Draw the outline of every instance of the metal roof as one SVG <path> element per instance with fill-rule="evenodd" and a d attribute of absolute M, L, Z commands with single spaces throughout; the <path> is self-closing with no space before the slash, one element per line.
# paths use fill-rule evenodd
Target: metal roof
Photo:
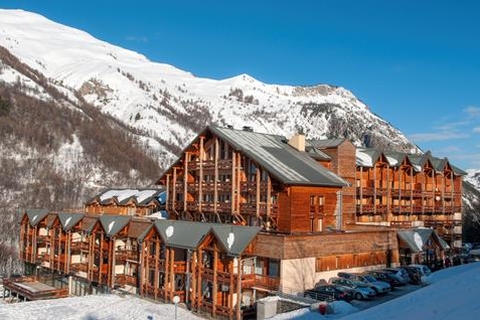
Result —
<path fill-rule="evenodd" d="M 307 152 L 301 152 L 289 145 L 286 138 L 282 136 L 259 133 L 248 131 L 216 127 L 209 127 L 213 134 L 224 140 L 235 149 L 251 159 L 268 172 L 276 179 L 283 184 L 298 185 L 339 186 L 345 186 L 349 184 L 343 179 L 316 162 Z"/>
<path fill-rule="evenodd" d="M 416 172 L 421 172 L 426 162 L 429 161 L 436 172 L 440 172 L 444 170 L 447 165 L 450 165 L 455 175 L 466 175 L 466 172 L 452 165 L 447 158 L 439 158 L 432 156 L 430 150 L 423 154 L 409 154 L 396 151 L 382 151 L 378 149 L 368 148 L 356 148 L 356 165 L 363 167 L 373 167 L 378 158 L 383 154 L 391 167 L 397 167 L 402 164 L 406 157 Z"/>
<path fill-rule="evenodd" d="M 156 220 L 154 223 L 156 229 L 160 236 L 167 246 L 176 247 L 186 249 L 196 249 L 201 241 L 210 229 L 210 224 L 206 223 L 175 220 Z"/>
<path fill-rule="evenodd" d="M 27 214 L 30 224 L 32 227 L 36 226 L 39 222 L 45 218 L 49 212 L 49 210 L 47 209 L 26 209 L 25 212 Z"/>
<path fill-rule="evenodd" d="M 61 223 L 62 227 L 64 231 L 68 231 L 72 229 L 74 226 L 78 224 L 78 222 L 84 218 L 85 214 L 81 213 L 60 212 L 59 214 L 58 212 L 58 217 Z"/>
<path fill-rule="evenodd" d="M 223 224 L 207 223 L 187 221 L 177 220 L 158 220 L 153 223 L 160 236 L 167 246 L 195 250 L 206 236 L 211 232 L 216 237 L 221 244 L 227 254 L 236 256 L 240 255 L 251 242 L 256 235 L 260 232 L 260 228 L 256 227 L 242 226 L 238 226 Z"/>
<path fill-rule="evenodd" d="M 107 204 L 112 202 L 112 201 L 120 205 L 124 205 L 131 201 L 140 206 L 147 205 L 153 201 L 160 202 L 159 197 L 165 191 L 162 189 L 107 189 L 92 198 L 88 203 L 98 202 L 101 204 Z"/>
<path fill-rule="evenodd" d="M 310 142 L 315 148 L 319 149 L 336 148 L 346 140 L 345 138 L 333 138 L 335 139 L 316 140 L 311 140 Z"/>
<path fill-rule="evenodd" d="M 103 215 L 99 217 L 99 219 L 107 237 L 113 237 L 127 225 L 131 219 L 131 216 L 119 215 Z"/>
<path fill-rule="evenodd" d="M 435 230 L 428 228 L 415 228 L 417 229 L 403 230 L 398 230 L 397 232 L 400 242 L 399 241 L 400 248 L 409 248 L 413 252 L 418 252 L 424 250 L 424 245 L 431 239 L 435 241 L 445 250 L 449 249 L 448 244 L 442 239 L 438 235 Z"/>
<path fill-rule="evenodd" d="M 261 228 L 257 227 L 236 226 L 222 225 L 216 225 L 212 226 L 212 231 L 223 246 L 225 250 L 229 255 L 238 256 L 242 254 L 245 249 L 259 232 Z"/>

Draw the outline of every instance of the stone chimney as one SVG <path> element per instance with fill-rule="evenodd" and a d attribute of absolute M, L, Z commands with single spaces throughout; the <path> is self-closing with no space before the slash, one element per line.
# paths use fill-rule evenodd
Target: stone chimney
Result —
<path fill-rule="evenodd" d="M 301 152 L 304 152 L 305 150 L 305 136 L 303 133 L 299 133 L 290 138 L 290 139 L 288 142 L 288 144 L 296 149 Z"/>

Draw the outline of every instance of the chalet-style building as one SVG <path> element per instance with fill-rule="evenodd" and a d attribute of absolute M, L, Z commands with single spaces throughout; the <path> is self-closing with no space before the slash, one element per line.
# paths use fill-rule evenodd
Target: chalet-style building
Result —
<path fill-rule="evenodd" d="M 113 214 L 137 216 L 147 216 L 160 211 L 164 203 L 164 190 L 158 189 L 107 189 L 90 199 L 85 205 L 85 213 L 106 214 Z"/>
<path fill-rule="evenodd" d="M 378 150 L 357 148 L 356 175 L 356 223 L 384 225 L 401 228 L 426 227 L 435 229 L 444 240 L 453 248 L 460 248 L 462 236 L 462 177 L 466 173 L 449 163 L 447 159 L 441 159 L 433 157 L 430 152 L 420 155 L 407 154 L 395 152 L 382 152 Z"/>
<path fill-rule="evenodd" d="M 21 256 L 31 271 L 40 266 L 75 278 L 73 292 L 81 294 L 117 288 L 156 300 L 171 302 L 175 295 L 192 310 L 230 319 L 241 319 L 258 299 L 274 292 L 296 293 L 312 287 L 321 279 L 328 279 L 345 270 L 353 272 L 380 267 L 415 262 L 433 263 L 442 259 L 446 250 L 461 246 L 461 184 L 463 172 L 444 159 L 435 158 L 429 153 L 417 155 L 358 148 L 346 139 L 307 141 L 302 133 L 290 139 L 281 136 L 257 133 L 248 128 L 237 130 L 230 128 L 207 127 L 184 149 L 178 160 L 161 175 L 157 182 L 164 189 L 116 189 L 106 190 L 89 201 L 82 213 L 58 212 L 36 209 L 25 210 L 21 224 L 20 242 Z M 167 211 L 161 219 L 154 219 L 150 214 L 161 209 Z"/>
<path fill-rule="evenodd" d="M 463 172 L 449 164 L 448 160 L 435 158 L 430 154 L 414 155 L 357 148 L 344 138 L 308 142 L 302 134 L 289 139 L 284 137 L 228 128 L 206 127 L 183 152 L 177 161 L 157 180 L 166 190 L 166 209 L 172 219 L 248 225 L 262 228 L 262 233 L 258 236 L 254 252 L 260 256 L 266 256 L 277 264 L 280 275 L 297 274 L 297 269 L 310 270 L 301 276 L 307 286 L 317 278 L 331 276 L 325 271 L 399 263 L 399 250 L 396 230 L 403 228 L 434 227 L 447 243 L 443 242 L 439 246 L 442 250 L 459 246 L 461 231 L 461 183 Z M 303 286 L 289 276 L 281 277 L 279 285 L 283 290 L 299 290 Z M 440 252 L 436 259 L 442 258 Z"/>

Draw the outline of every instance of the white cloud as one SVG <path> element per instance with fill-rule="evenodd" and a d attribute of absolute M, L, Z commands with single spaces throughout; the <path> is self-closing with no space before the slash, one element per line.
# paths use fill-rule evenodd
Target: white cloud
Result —
<path fill-rule="evenodd" d="M 480 133 L 480 126 L 476 127 L 475 127 L 471 130 L 475 133 Z"/>
<path fill-rule="evenodd" d="M 407 137 L 415 142 L 437 141 L 442 141 L 456 139 L 462 139 L 467 138 L 470 136 L 468 134 L 464 133 L 453 132 L 445 131 L 440 131 L 442 132 L 428 133 L 421 133 L 411 134 Z"/>
<path fill-rule="evenodd" d="M 480 117 L 480 107 L 472 106 L 468 106 L 467 108 L 463 109 L 463 113 L 464 112 L 470 117 L 476 117 L 474 118 Z"/>

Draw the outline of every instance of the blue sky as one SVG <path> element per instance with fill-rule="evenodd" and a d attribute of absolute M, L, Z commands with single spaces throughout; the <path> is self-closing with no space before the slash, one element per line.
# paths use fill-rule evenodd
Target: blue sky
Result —
<path fill-rule="evenodd" d="M 171 64 L 198 76 L 219 79 L 246 73 L 264 82 L 279 84 L 297 85 L 334 84 L 351 90 L 377 114 L 405 133 L 409 139 L 425 151 L 430 149 L 437 157 L 448 157 L 451 162 L 463 169 L 480 168 L 480 1 L 412 1 L 352 1 L 343 0 L 249 1 L 143 1 L 66 1 L 62 0 L 26 1 L 0 1 L 0 7 L 22 9 L 39 13 L 54 21 L 87 31 L 97 38 L 142 53 L 153 61 Z"/>

